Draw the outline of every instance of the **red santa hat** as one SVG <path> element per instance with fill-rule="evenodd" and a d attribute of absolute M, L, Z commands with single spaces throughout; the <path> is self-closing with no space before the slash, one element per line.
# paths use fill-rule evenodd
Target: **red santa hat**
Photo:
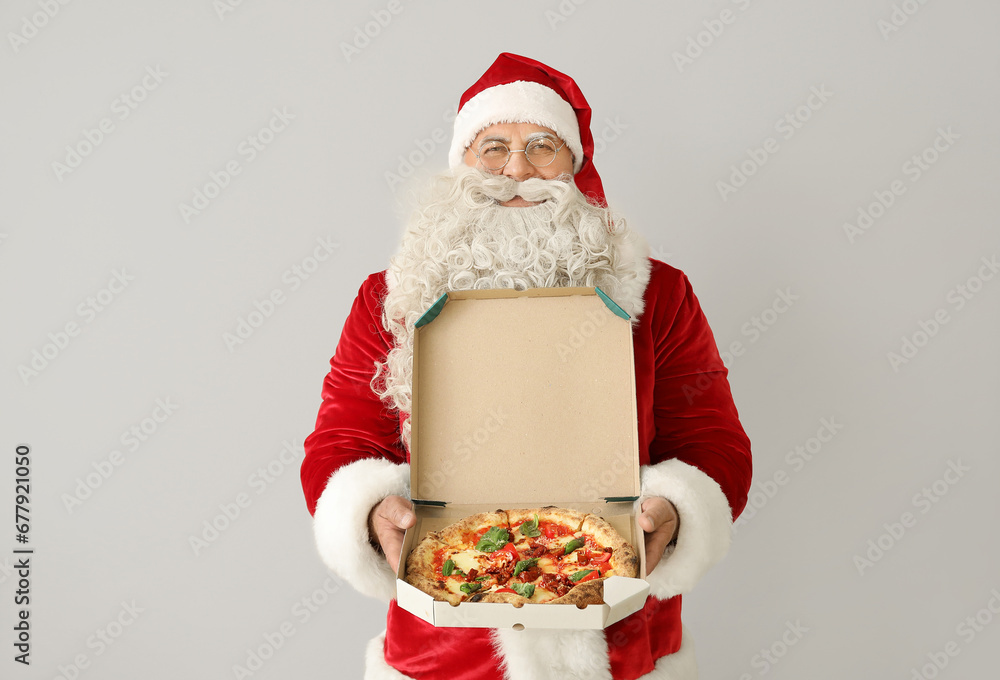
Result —
<path fill-rule="evenodd" d="M 590 128 L 592 110 L 572 78 L 536 60 L 509 53 L 502 53 L 478 81 L 462 95 L 454 125 L 454 133 L 449 155 L 449 165 L 453 168 L 462 165 L 465 152 L 481 130 L 495 123 L 527 122 L 550 128 L 566 143 L 574 158 L 574 182 L 593 204 L 606 205 L 602 183 L 592 161 L 594 144 Z"/>

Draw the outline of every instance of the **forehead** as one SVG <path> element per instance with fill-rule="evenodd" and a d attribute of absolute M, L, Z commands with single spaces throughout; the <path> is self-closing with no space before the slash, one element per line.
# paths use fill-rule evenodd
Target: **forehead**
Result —
<path fill-rule="evenodd" d="M 506 143 L 513 141 L 523 140 L 529 137 L 547 134 L 561 141 L 559 137 L 552 129 L 531 123 L 498 123 L 489 126 L 480 131 L 473 143 L 481 143 L 488 140 L 497 140 Z"/>

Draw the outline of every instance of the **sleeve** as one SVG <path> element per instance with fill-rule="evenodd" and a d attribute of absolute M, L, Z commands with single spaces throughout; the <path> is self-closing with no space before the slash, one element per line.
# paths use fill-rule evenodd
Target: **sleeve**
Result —
<path fill-rule="evenodd" d="M 384 277 L 374 273 L 362 285 L 345 324 L 322 389 L 322 401 L 313 433 L 305 439 L 301 479 L 308 508 L 313 515 L 315 541 L 321 558 L 330 569 L 362 593 L 386 601 L 395 597 L 395 577 L 385 558 L 370 542 L 367 519 L 371 508 L 387 495 L 409 496 L 409 468 L 399 435 L 397 414 L 389 410 L 371 389 L 370 382 L 374 375 L 376 361 L 383 361 L 391 346 L 391 335 L 383 329 L 380 316 Z"/>
<path fill-rule="evenodd" d="M 730 544 L 732 524 L 746 504 L 752 473 L 750 442 L 740 423 L 727 378 L 728 372 L 720 357 L 711 329 L 686 276 L 681 273 L 673 290 L 657 297 L 650 322 L 655 344 L 655 383 L 652 402 L 656 433 L 650 447 L 650 464 L 641 468 L 642 497 L 661 496 L 673 502 L 680 519 L 677 539 L 648 578 L 653 596 L 664 599 L 690 591 L 707 570 L 725 556 Z"/>

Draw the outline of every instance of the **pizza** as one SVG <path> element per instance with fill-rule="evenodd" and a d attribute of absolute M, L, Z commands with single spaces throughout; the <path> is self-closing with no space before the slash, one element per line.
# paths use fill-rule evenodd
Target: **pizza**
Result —
<path fill-rule="evenodd" d="M 560 508 L 547 507 L 535 509 L 501 510 L 469 516 L 443 529 L 425 535 L 407 557 L 405 580 L 436 599 L 456 605 L 465 602 L 505 602 L 520 606 L 525 603 L 574 604 L 581 605 L 603 603 L 603 580 L 612 575 L 637 577 L 639 561 L 636 552 L 607 521 L 596 515 Z"/>

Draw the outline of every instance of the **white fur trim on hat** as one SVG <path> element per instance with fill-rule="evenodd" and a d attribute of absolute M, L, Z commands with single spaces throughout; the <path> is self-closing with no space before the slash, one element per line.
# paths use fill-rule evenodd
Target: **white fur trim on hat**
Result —
<path fill-rule="evenodd" d="M 409 464 L 398 464 L 379 458 L 364 458 L 343 466 L 333 473 L 317 503 L 314 518 L 314 535 L 319 554 L 327 566 L 361 593 L 387 602 L 396 597 L 395 576 L 383 554 L 373 548 L 369 540 L 368 516 L 372 508 L 384 498 L 390 495 L 409 497 Z"/>
<path fill-rule="evenodd" d="M 538 83 L 527 81 L 516 81 L 487 88 L 467 101 L 455 118 L 453 139 L 449 154 L 449 167 L 454 168 L 462 165 L 465 151 L 483 129 L 495 123 L 530 123 L 552 129 L 566 143 L 574 158 L 574 173 L 579 172 L 583 162 L 583 151 L 579 126 L 575 111 L 570 104 L 552 89 Z"/>
<path fill-rule="evenodd" d="M 716 481 L 696 467 L 675 459 L 641 467 L 641 497 L 636 507 L 640 507 L 644 498 L 656 496 L 665 498 L 675 505 L 679 518 L 679 530 L 675 546 L 670 546 L 647 580 L 650 584 L 650 595 L 663 599 L 690 592 L 701 577 L 728 552 L 731 538 L 732 516 L 728 500 Z"/>

